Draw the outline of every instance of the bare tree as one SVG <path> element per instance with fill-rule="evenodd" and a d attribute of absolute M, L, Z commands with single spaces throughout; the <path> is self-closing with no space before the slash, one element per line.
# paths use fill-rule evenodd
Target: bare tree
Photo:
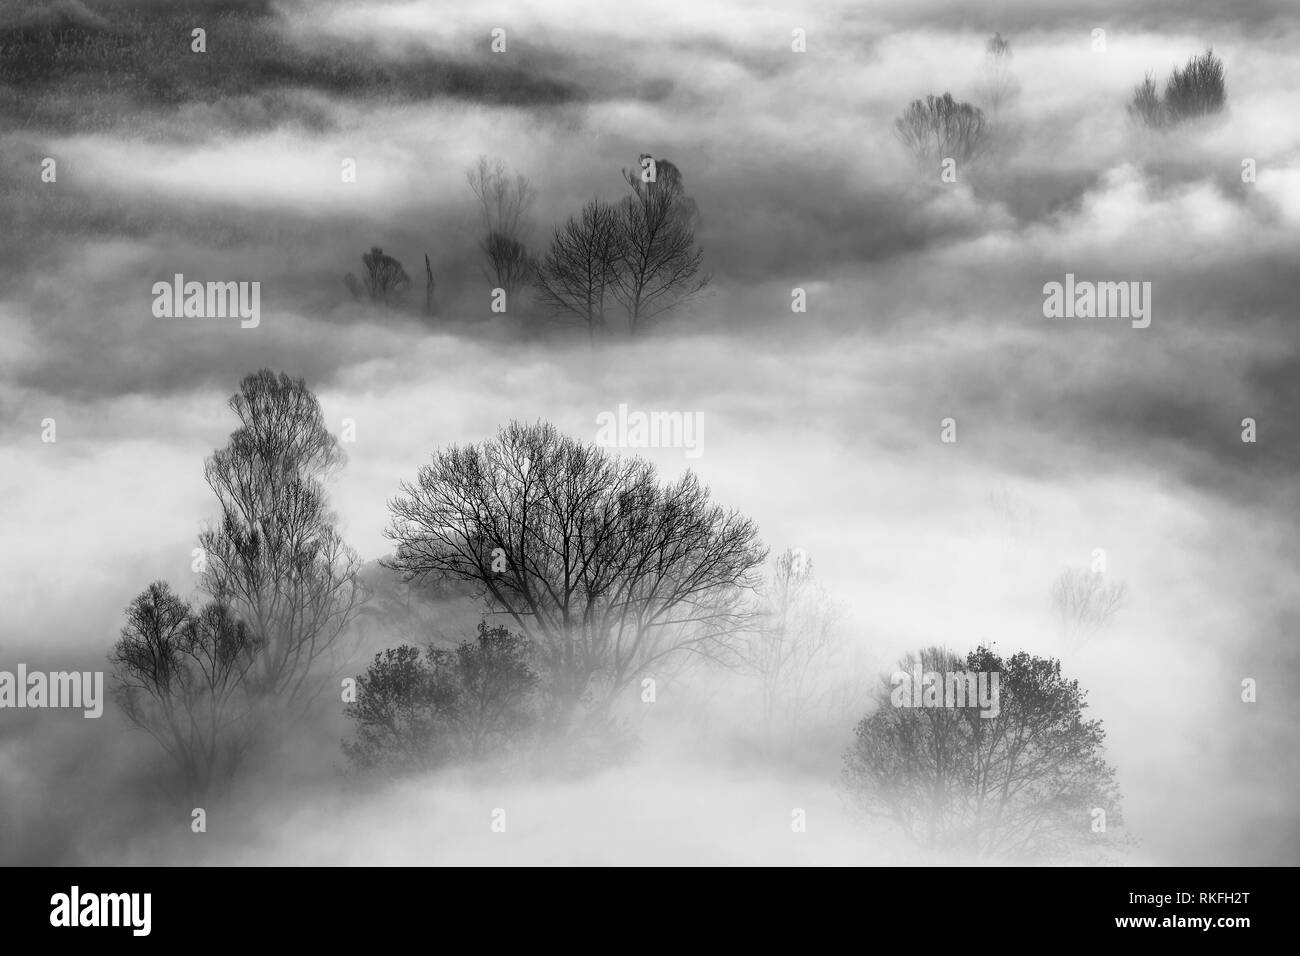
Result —
<path fill-rule="evenodd" d="M 211 603 L 197 613 L 162 581 L 150 585 L 127 609 L 127 621 L 110 656 L 115 680 L 115 695 L 128 719 L 153 737 L 180 770 L 187 796 L 200 797 L 233 774 L 252 742 L 251 710 L 242 685 L 256 648 L 247 628 L 221 604 Z"/>
<path fill-rule="evenodd" d="M 1157 90 L 1153 73 L 1149 71 L 1140 85 L 1135 87 L 1132 100 L 1127 108 L 1130 118 L 1135 122 L 1152 129 L 1161 129 L 1167 126 L 1169 122 L 1168 114 Z"/>
<path fill-rule="evenodd" d="M 522 173 L 511 176 L 503 160 L 490 161 L 487 156 L 480 156 L 475 167 L 467 172 L 467 180 L 479 204 L 483 228 L 486 233 L 496 232 L 513 237 L 525 237 L 528 226 L 527 216 L 535 199 L 535 192 L 529 180 Z"/>
<path fill-rule="evenodd" d="M 321 685 L 311 686 L 309 679 L 353 617 L 365 595 L 356 578 L 358 561 L 333 529 L 320 480 L 343 464 L 337 443 L 324 426 L 318 402 L 302 381 L 263 370 L 246 377 L 229 404 L 241 423 L 226 446 L 207 459 L 205 475 L 221 506 L 221 522 L 200 534 L 205 565 L 201 585 L 213 600 L 197 613 L 160 581 L 152 585 L 127 608 L 127 623 L 110 656 L 116 679 L 116 692 L 129 719 L 150 733 L 180 767 L 188 790 L 197 796 L 234 772 L 240 760 L 277 717 L 300 717 Z"/>
<path fill-rule="evenodd" d="M 623 257 L 621 245 L 624 233 L 615 209 L 599 200 L 592 200 L 586 204 L 578 216 L 569 218 L 564 226 L 556 230 L 549 249 L 537 270 L 536 285 L 541 303 L 556 319 L 576 322 L 585 327 L 591 340 L 606 329 L 606 310 L 619 280 Z"/>
<path fill-rule="evenodd" d="M 646 199 L 660 193 L 672 198 L 672 211 L 683 225 L 692 229 L 700 228 L 701 220 L 698 205 L 686 192 L 684 178 L 678 166 L 665 158 L 654 159 L 650 154 L 640 154 L 637 169 L 622 169 L 622 177 L 628 182 L 637 198 Z"/>
<path fill-rule="evenodd" d="M 361 255 L 365 269 L 364 280 L 360 281 L 350 272 L 344 278 L 345 285 L 358 301 L 364 297 L 374 304 L 393 305 L 398 304 L 409 288 L 411 281 L 400 262 L 384 253 L 380 247 L 372 247 L 371 252 Z"/>
<path fill-rule="evenodd" d="M 495 287 L 505 289 L 509 301 L 528 284 L 534 264 L 525 244 L 530 227 L 527 217 L 535 199 L 535 192 L 529 180 L 522 174 L 510 175 L 503 160 L 490 161 L 487 156 L 481 156 L 476 165 L 467 172 L 467 180 L 478 202 L 483 235 L 480 245 L 487 260 L 485 276 Z"/>
<path fill-rule="evenodd" d="M 506 290 L 508 303 L 515 301 L 519 291 L 527 287 L 536 267 L 536 263 L 524 244 L 516 238 L 500 232 L 492 231 L 481 244 L 491 266 L 490 281 L 495 283 L 494 287 Z"/>
<path fill-rule="evenodd" d="M 1018 544 L 1036 533 L 1038 526 L 1038 516 L 1031 506 L 1005 482 L 1001 482 L 988 493 L 987 500 L 991 510 L 1000 523 L 1000 530 L 1007 544 Z"/>
<path fill-rule="evenodd" d="M 510 423 L 493 442 L 439 451 L 389 506 L 393 518 L 387 534 L 398 546 L 390 565 L 410 576 L 442 575 L 478 583 L 492 610 L 506 615 L 538 645 L 542 672 L 557 724 L 565 726 L 585 702 L 601 713 L 631 681 L 686 654 L 715 655 L 746 624 L 744 593 L 753 587 L 752 570 L 765 559 L 752 521 L 713 503 L 692 473 L 663 486 L 648 461 L 610 457 L 603 449 L 562 436 L 551 424 Z"/>
<path fill-rule="evenodd" d="M 1127 601 L 1127 586 L 1122 582 L 1108 583 L 1103 572 L 1068 568 L 1053 583 L 1051 590 L 1052 606 L 1068 638 L 1076 639 L 1106 627 Z"/>
<path fill-rule="evenodd" d="M 696 246 L 693 224 L 698 215 L 695 205 L 685 194 L 684 182 L 678 168 L 667 160 L 654 160 L 643 154 L 640 169 L 622 172 L 632 191 L 619 207 L 620 243 L 620 268 L 616 271 L 613 293 L 626 312 L 629 333 L 635 335 L 653 320 L 678 307 L 699 293 L 709 283 L 709 276 L 700 276 L 703 254 Z"/>
<path fill-rule="evenodd" d="M 459 733 L 464 751 L 473 759 L 479 759 L 523 734 L 534 720 L 530 699 L 540 679 L 529 664 L 535 650 L 528 639 L 503 627 L 491 627 L 480 621 L 476 641 L 462 642 L 454 651 L 434 650 L 431 658 L 437 671 L 456 688 L 456 704 L 451 715 Z"/>
<path fill-rule="evenodd" d="M 321 688 L 309 680 L 316 664 L 323 663 L 366 596 L 357 576 L 360 561 L 334 528 L 322 480 L 342 465 L 344 457 L 334 436 L 326 429 L 319 404 L 302 380 L 264 370 L 246 377 L 229 404 L 241 423 L 226 445 L 206 461 L 205 478 L 221 504 L 221 520 L 199 536 L 208 564 L 202 580 L 203 588 L 247 625 L 257 651 L 246 679 L 251 693 L 290 712 L 301 712 Z"/>
<path fill-rule="evenodd" d="M 825 709 L 841 682 L 834 666 L 845 656 L 840 625 L 840 610 L 817 581 L 811 560 L 801 551 L 787 550 L 776 558 L 769 573 L 756 590 L 758 606 L 753 629 L 743 649 L 745 669 L 758 678 L 762 724 L 769 738 L 779 727 L 796 733 L 805 721 Z"/>
<path fill-rule="evenodd" d="M 1099 721 L 1084 718 L 1086 692 L 1062 675 L 1060 661 L 1018 653 L 1005 659 L 983 646 L 963 658 L 937 647 L 900 660 L 899 671 L 932 675 L 942 689 L 945 673 L 999 674 L 998 711 L 991 718 L 975 707 L 910 706 L 896 695 L 890 679 L 882 681 L 876 695 L 876 709 L 857 725 L 854 743 L 845 754 L 843 780 L 855 807 L 865 815 L 891 820 L 920 845 L 986 857 L 1060 859 L 1072 853 L 1090 854 L 1126 843 L 1116 829 L 1122 821 L 1119 792 L 1104 754 L 1105 733 Z M 1096 808 L 1107 813 L 1107 833 L 1092 832 Z"/>
<path fill-rule="evenodd" d="M 995 116 L 999 109 L 1019 91 L 1019 84 L 1011 68 L 1012 52 L 1010 43 L 998 32 L 987 41 L 984 69 L 984 90 L 989 108 Z"/>
<path fill-rule="evenodd" d="M 895 120 L 895 133 L 920 164 L 929 165 L 950 158 L 960 162 L 968 162 L 979 156 L 987 146 L 989 127 L 983 111 L 969 103 L 955 101 L 950 92 L 939 96 L 929 95 L 923 100 L 914 100 L 903 114 Z"/>
<path fill-rule="evenodd" d="M 1150 128 L 1159 130 L 1222 111 L 1226 102 L 1225 74 L 1223 61 L 1214 55 L 1210 48 L 1202 54 L 1192 56 L 1183 68 L 1175 68 L 1166 84 L 1163 101 L 1158 93 L 1153 73 L 1148 72 L 1143 83 L 1135 88 L 1133 97 L 1127 108 L 1131 120 Z"/>
<path fill-rule="evenodd" d="M 357 723 L 353 739 L 343 741 L 343 749 L 353 769 L 366 772 L 396 773 L 434 769 L 452 757 L 451 743 L 439 734 L 439 711 L 450 694 L 449 689 L 437 684 L 431 667 L 418 647 L 404 644 L 377 653 L 364 674 L 357 678 L 357 700 L 344 707 L 345 716 Z"/>

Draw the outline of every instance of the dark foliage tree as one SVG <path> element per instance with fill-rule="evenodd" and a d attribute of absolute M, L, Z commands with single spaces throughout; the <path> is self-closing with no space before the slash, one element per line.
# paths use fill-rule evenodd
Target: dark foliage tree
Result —
<path fill-rule="evenodd" d="M 851 800 L 865 814 L 892 820 L 921 845 L 1002 857 L 1055 858 L 1114 845 L 1113 833 L 1093 832 L 1094 808 L 1104 810 L 1109 829 L 1121 824 L 1120 795 L 1104 753 L 1105 734 L 1100 722 L 1084 718 L 1086 692 L 1062 674 L 1060 661 L 1019 653 L 1005 659 L 983 646 L 962 658 L 935 647 L 901 660 L 899 670 L 939 673 L 968 671 L 1000 674 L 999 714 L 985 718 L 977 708 L 894 706 L 890 681 L 884 681 L 876 695 L 877 708 L 857 725 L 854 743 L 845 754 L 843 777 Z"/>
<path fill-rule="evenodd" d="M 363 277 L 360 281 L 350 272 L 344 278 L 345 285 L 358 301 L 364 298 L 371 302 L 389 306 L 398 304 L 409 289 L 411 281 L 400 262 L 394 258 L 385 254 L 381 248 L 373 247 L 370 252 L 361 256 L 365 270 Z"/>
<path fill-rule="evenodd" d="M 515 301 L 520 291 L 527 287 L 532 278 L 536 264 L 522 241 L 503 232 L 491 231 L 483 240 L 481 245 L 490 267 L 487 277 L 494 287 L 505 290 L 508 303 Z"/>
<path fill-rule="evenodd" d="M 765 558 L 752 521 L 713 503 L 692 473 L 662 485 L 652 464 L 636 458 L 615 458 L 602 449 L 561 435 L 552 425 L 511 423 L 491 442 L 439 451 L 389 506 L 393 518 L 387 533 L 398 545 L 390 565 L 411 577 L 443 576 L 477 583 L 492 610 L 504 613 L 538 645 L 540 668 L 557 723 L 565 725 L 584 702 L 600 713 L 632 680 L 685 655 L 717 653 L 747 621 L 744 595 L 754 584 L 752 572 Z"/>
<path fill-rule="evenodd" d="M 407 644 L 378 653 L 358 683 L 357 701 L 346 706 L 345 715 L 356 722 L 355 739 L 343 742 L 344 750 L 356 770 L 403 772 L 433 769 L 457 759 L 476 759 L 500 754 L 526 738 L 536 717 L 533 707 L 537 677 L 530 664 L 532 649 L 526 637 L 480 622 L 476 640 L 464 642 L 454 649 L 426 648 L 424 652 Z"/>
<path fill-rule="evenodd" d="M 426 277 L 425 316 L 432 317 L 437 314 L 437 304 L 435 296 L 435 289 L 436 285 L 429 256 L 425 253 Z"/>
<path fill-rule="evenodd" d="M 1226 104 L 1225 72 L 1223 61 L 1208 48 L 1203 54 L 1191 56 L 1183 68 L 1175 68 L 1166 84 L 1163 100 L 1158 94 L 1153 74 L 1148 72 L 1142 84 L 1135 88 L 1134 95 L 1127 108 L 1131 119 L 1151 129 L 1163 129 L 1220 112 Z"/>

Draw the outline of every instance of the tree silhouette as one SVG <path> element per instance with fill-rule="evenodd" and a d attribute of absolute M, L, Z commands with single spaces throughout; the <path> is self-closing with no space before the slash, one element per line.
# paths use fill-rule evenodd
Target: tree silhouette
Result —
<path fill-rule="evenodd" d="M 476 640 L 463 642 L 454 649 L 427 648 L 423 652 L 407 644 L 378 653 L 358 683 L 357 701 L 346 706 L 344 715 L 357 722 L 355 739 L 343 743 L 344 750 L 356 770 L 397 772 L 432 769 L 458 759 L 477 759 L 499 753 L 525 737 L 535 718 L 532 699 L 538 679 L 530 664 L 532 649 L 526 638 L 480 621 Z"/>
<path fill-rule="evenodd" d="M 217 450 L 206 462 L 205 477 L 220 503 L 221 519 L 199 536 L 208 562 L 200 585 L 247 625 L 258 650 L 246 679 L 250 692 L 288 711 L 301 713 L 322 688 L 309 679 L 316 665 L 327 662 L 331 651 L 366 596 L 356 576 L 360 561 L 335 530 L 322 480 L 342 466 L 344 457 L 334 436 L 326 429 L 318 401 L 302 381 L 264 369 L 245 378 L 229 405 L 241 422 L 225 448 Z"/>
<path fill-rule="evenodd" d="M 114 694 L 128 719 L 151 735 L 180 770 L 187 797 L 201 797 L 233 774 L 253 741 L 250 703 L 242 691 L 243 680 L 251 664 L 255 646 L 248 629 L 221 604 L 211 603 L 196 613 L 189 603 L 176 596 L 164 581 L 152 584 L 127 607 L 127 621 L 110 655 L 115 681 Z"/>
<path fill-rule="evenodd" d="M 430 261 L 429 255 L 425 252 L 426 276 L 425 315 L 429 317 L 434 317 L 437 313 L 437 304 L 435 296 L 435 289 L 436 285 Z"/>
<path fill-rule="evenodd" d="M 844 706 L 845 683 L 836 669 L 844 663 L 848 650 L 842 639 L 840 610 L 814 576 L 813 562 L 801 551 L 786 550 L 772 562 L 768 573 L 756 589 L 756 609 L 753 626 L 741 648 L 742 669 L 758 679 L 761 723 L 769 740 L 778 729 L 796 733 L 810 718 Z"/>
<path fill-rule="evenodd" d="M 984 90 L 989 107 L 995 116 L 999 109 L 1019 91 L 1019 84 L 1011 69 L 1012 52 L 1010 43 L 998 32 L 987 41 L 984 69 Z"/>
<path fill-rule="evenodd" d="M 227 444 L 206 460 L 205 476 L 222 509 L 219 523 L 199 534 L 205 562 L 199 584 L 212 600 L 197 613 L 162 581 L 154 583 L 127 608 L 127 622 L 111 654 L 118 696 L 130 720 L 151 734 L 179 766 L 190 791 L 196 795 L 232 773 L 254 742 L 304 714 L 324 686 L 319 670 L 367 596 L 357 577 L 359 562 L 334 529 L 321 480 L 342 465 L 343 455 L 324 425 L 319 403 L 303 382 L 264 369 L 246 377 L 229 404 L 241 422 Z"/>
<path fill-rule="evenodd" d="M 623 261 L 622 251 L 623 231 L 615 208 L 598 200 L 592 200 L 585 205 L 578 216 L 569 218 L 554 234 L 551 244 L 536 273 L 536 286 L 540 302 L 556 320 L 579 323 L 592 341 L 607 329 L 606 310 L 613 296 Z"/>
<path fill-rule="evenodd" d="M 411 281 L 400 262 L 384 253 L 380 247 L 372 247 L 371 251 L 361 256 L 365 268 L 364 279 L 360 281 L 350 272 L 345 277 L 345 284 L 356 299 L 361 300 L 363 296 L 371 302 L 390 306 L 399 303 L 409 288 Z"/>
<path fill-rule="evenodd" d="M 1226 103 L 1225 73 L 1223 62 L 1208 48 L 1203 54 L 1191 56 L 1183 68 L 1175 68 L 1166 84 L 1163 101 L 1157 91 L 1154 75 L 1148 71 L 1143 83 L 1135 88 L 1133 97 L 1127 108 L 1131 120 L 1153 129 L 1166 129 L 1183 122 L 1200 118 L 1222 111 Z"/>
<path fill-rule="evenodd" d="M 622 171 L 632 191 L 619 208 L 620 241 L 618 245 L 620 262 L 614 276 L 613 293 L 626 312 L 628 331 L 634 335 L 655 319 L 680 306 L 701 291 L 709 283 L 709 277 L 700 275 L 703 254 L 696 246 L 693 223 L 699 218 L 696 207 L 686 194 L 680 170 L 669 160 L 653 160 L 654 181 L 644 181 L 648 167 Z"/>
<path fill-rule="evenodd" d="M 478 202 L 483 233 L 480 245 L 487 261 L 485 276 L 494 287 L 504 289 L 510 302 L 529 284 L 535 264 L 525 245 L 529 230 L 528 213 L 535 199 L 535 192 L 529 180 L 522 174 L 510 175 L 504 162 L 498 159 L 494 163 L 482 155 L 475 166 L 467 172 L 467 180 Z"/>
<path fill-rule="evenodd" d="M 1132 100 L 1127 108 L 1131 119 L 1152 129 L 1161 129 L 1168 125 L 1169 117 L 1156 86 L 1153 73 L 1148 71 L 1142 84 L 1135 87 Z"/>
<path fill-rule="evenodd" d="M 715 655 L 747 621 L 743 595 L 755 584 L 751 572 L 765 558 L 752 521 L 713 503 L 692 473 L 662 485 L 653 466 L 637 458 L 615 458 L 602 449 L 561 435 L 552 425 L 511 422 L 491 442 L 439 451 L 389 506 L 393 519 L 386 534 L 398 544 L 390 565 L 408 576 L 445 576 L 477 583 L 491 610 L 507 615 L 517 628 L 536 642 L 552 719 L 564 727 L 584 703 L 600 714 L 634 679 L 685 655 Z"/>
<path fill-rule="evenodd" d="M 241 424 L 205 464 L 204 474 L 221 507 L 221 520 L 198 535 L 203 551 L 200 586 L 212 600 L 197 612 L 159 580 L 126 607 L 127 621 L 111 654 L 117 693 L 128 718 L 153 736 L 177 764 L 193 796 L 234 773 L 247 750 L 284 723 L 303 716 L 324 684 L 312 679 L 366 598 L 355 572 L 360 563 L 335 532 L 321 480 L 342 465 L 343 455 L 324 423 L 318 403 L 303 381 L 264 369 L 244 378 L 229 404 Z"/>
<path fill-rule="evenodd" d="M 1201 117 L 1222 111 L 1226 98 L 1223 61 L 1213 54 L 1212 49 L 1207 49 L 1203 54 L 1191 57 L 1183 69 L 1174 69 L 1166 86 L 1165 95 L 1165 106 L 1173 120 L 1177 122 Z"/>
<path fill-rule="evenodd" d="M 1093 832 L 1094 810 L 1104 810 L 1108 828 L 1123 823 L 1114 772 L 1104 759 L 1104 731 L 1100 722 L 1084 718 L 1086 692 L 1062 674 L 1060 661 L 1020 652 L 1005 660 L 983 645 L 962 658 L 936 647 L 900 660 L 899 670 L 911 674 L 915 669 L 938 674 L 967 671 L 1001 674 L 998 716 L 984 717 L 976 708 L 893 706 L 891 681 L 883 681 L 876 695 L 876 709 L 857 725 L 854 743 L 845 754 L 843 779 L 850 799 L 861 813 L 891 820 L 916 842 L 926 847 L 962 850 L 986 857 L 1057 858 L 1072 852 L 1091 852 L 1118 845 L 1112 833 Z"/>
<path fill-rule="evenodd" d="M 919 164 L 930 166 L 950 157 L 960 163 L 969 162 L 983 152 L 987 144 L 989 129 L 984 112 L 972 104 L 954 100 L 950 92 L 938 97 L 932 95 L 913 101 L 900 117 L 895 120 L 895 132 L 904 145 L 909 149 Z"/>

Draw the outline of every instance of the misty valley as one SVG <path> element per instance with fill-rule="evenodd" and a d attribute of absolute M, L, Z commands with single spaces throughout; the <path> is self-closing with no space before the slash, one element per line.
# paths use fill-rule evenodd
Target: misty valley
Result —
<path fill-rule="evenodd" d="M 1292 284 L 1300 222 L 1300 130 L 1291 119 L 1300 17 L 1287 4 L 893 3 L 675 2 L 638 12 L 585 1 L 464 7 L 442 0 L 0 0 L 0 562 L 0 862 L 22 870 L 2 904 L 47 932 L 180 939 L 229 866 L 251 889 L 273 880 L 289 913 L 336 867 L 638 867 L 987 866 L 981 890 L 1029 920 L 1031 891 L 1046 887 L 1080 910 L 1045 915 L 1073 935 L 1097 920 L 1239 918 L 1253 904 L 1168 894 L 1252 892 L 1237 870 L 1296 865 L 1299 704 L 1281 683 L 1297 653 L 1300 350 Z M 1234 867 L 1205 883 L 1129 871 L 1156 867 Z M 346 897 L 355 916 L 390 885 L 376 873 Z M 954 906 L 983 900 L 969 887 L 940 898 Z"/>

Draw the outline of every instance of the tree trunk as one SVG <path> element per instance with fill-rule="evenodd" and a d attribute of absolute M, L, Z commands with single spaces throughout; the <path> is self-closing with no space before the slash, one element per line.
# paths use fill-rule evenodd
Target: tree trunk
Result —
<path fill-rule="evenodd" d="M 428 254 L 426 252 L 425 257 L 427 278 L 426 281 L 426 299 L 425 314 L 430 317 L 435 316 L 435 302 L 434 298 L 435 282 Z"/>

